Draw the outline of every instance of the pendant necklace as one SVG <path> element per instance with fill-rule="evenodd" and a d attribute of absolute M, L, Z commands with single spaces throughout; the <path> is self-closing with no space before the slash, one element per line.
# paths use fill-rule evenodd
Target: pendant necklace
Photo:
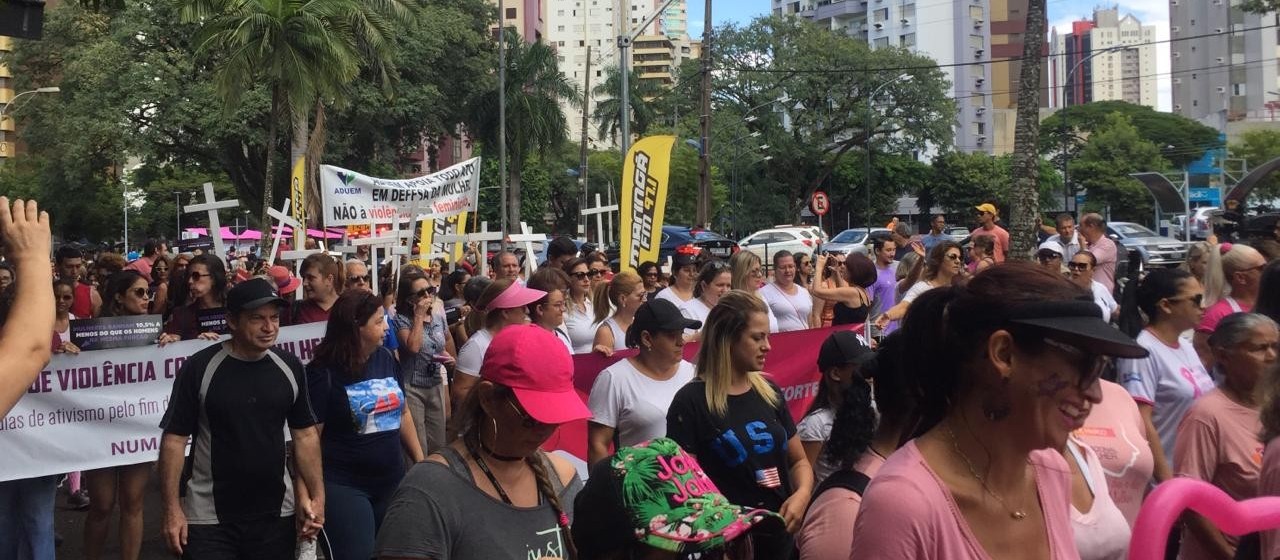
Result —
<path fill-rule="evenodd" d="M 1013 520 L 1018 521 L 1025 519 L 1027 515 L 1026 511 L 1011 509 L 1003 498 L 990 489 L 986 481 L 984 476 L 979 474 L 970 460 L 964 452 L 960 449 L 957 438 L 949 422 L 945 422 L 945 426 L 952 441 L 953 448 L 956 453 L 965 463 L 970 473 L 980 484 L 985 492 L 999 502 L 1002 507 L 1007 511 Z"/>

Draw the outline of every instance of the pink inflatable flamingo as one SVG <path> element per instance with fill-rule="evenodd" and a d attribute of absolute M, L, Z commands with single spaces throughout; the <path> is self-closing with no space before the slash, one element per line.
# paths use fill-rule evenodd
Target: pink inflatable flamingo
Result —
<path fill-rule="evenodd" d="M 1205 517 L 1224 532 L 1236 536 L 1280 527 L 1280 497 L 1263 497 L 1237 502 L 1213 485 L 1202 481 L 1183 478 L 1176 478 L 1158 485 L 1146 499 L 1136 520 L 1129 551 L 1129 560 L 1162 560 L 1165 556 L 1167 539 L 1173 525 L 1184 510 L 1190 509 Z"/>

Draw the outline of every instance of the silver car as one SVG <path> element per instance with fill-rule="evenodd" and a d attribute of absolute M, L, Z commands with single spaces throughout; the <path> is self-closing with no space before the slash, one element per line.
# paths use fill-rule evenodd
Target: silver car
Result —
<path fill-rule="evenodd" d="M 1148 228 L 1139 224 L 1128 222 L 1110 222 L 1107 227 L 1107 235 L 1129 251 L 1135 251 L 1141 256 L 1143 267 L 1170 267 L 1179 265 L 1186 260 L 1187 248 L 1187 243 L 1166 236 L 1162 236 Z"/>
<path fill-rule="evenodd" d="M 871 243 L 868 239 L 867 228 L 851 228 L 840 232 L 819 247 L 819 252 L 837 253 L 846 255 L 854 253 L 869 255 L 869 247 Z M 870 231 L 872 240 L 881 237 L 888 237 L 891 231 L 885 228 L 873 227 Z"/>

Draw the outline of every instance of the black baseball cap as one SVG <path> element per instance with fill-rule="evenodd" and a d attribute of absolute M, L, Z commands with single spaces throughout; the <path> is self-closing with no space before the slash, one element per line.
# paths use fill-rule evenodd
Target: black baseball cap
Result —
<path fill-rule="evenodd" d="M 1149 352 L 1131 337 L 1102 320 L 1101 310 L 1093 300 L 1073 300 L 1033 302 L 1019 306 L 1007 314 L 1008 323 L 1035 327 L 1061 335 L 1078 343 L 1080 347 L 1089 349 L 1101 355 L 1130 359 L 1146 358 Z"/>
<path fill-rule="evenodd" d="M 287 301 L 279 296 L 275 286 L 265 278 L 255 277 L 238 284 L 228 292 L 227 301 L 227 307 L 230 312 L 235 313 L 245 310 L 251 310 L 269 304 L 284 306 L 288 305 Z"/>
<path fill-rule="evenodd" d="M 644 331 L 655 332 L 666 332 L 683 331 L 687 329 L 698 329 L 702 328 L 702 322 L 686 318 L 674 304 L 666 299 L 655 299 L 642 304 L 635 313 L 633 321 L 626 333 L 626 347 L 635 347 L 639 345 L 640 333 Z"/>
<path fill-rule="evenodd" d="M 852 364 L 861 366 L 875 356 L 875 352 L 868 347 L 851 331 L 839 331 L 831 334 L 822 344 L 819 351 L 817 362 L 820 370 Z"/>

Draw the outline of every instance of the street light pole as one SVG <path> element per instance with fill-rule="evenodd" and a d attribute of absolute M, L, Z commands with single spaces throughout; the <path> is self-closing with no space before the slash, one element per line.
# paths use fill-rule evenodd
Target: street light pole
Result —
<path fill-rule="evenodd" d="M 632 43 L 640 34 L 672 4 L 675 0 L 666 0 L 663 4 L 645 18 L 634 28 L 617 36 L 617 45 L 619 53 L 620 82 L 620 131 L 621 135 L 620 148 L 624 158 L 629 149 L 631 141 L 630 136 L 630 72 L 631 62 L 629 54 Z M 621 21 L 620 30 L 625 28 L 626 23 L 629 19 L 628 0 L 620 0 L 620 7 Z"/>
<path fill-rule="evenodd" d="M 44 93 L 60 93 L 60 88 L 56 86 L 51 86 L 47 87 L 42 87 L 22 92 L 16 95 L 6 103 L 0 106 L 0 123 L 3 123 L 4 117 L 6 112 L 11 106 L 15 106 L 16 102 L 23 96 Z M 2 128 L 0 128 L 0 146 L 6 142 L 5 134 Z"/>
<path fill-rule="evenodd" d="M 871 193 L 872 189 L 870 144 L 872 135 L 871 126 L 872 109 L 875 98 L 882 89 L 894 83 L 902 81 L 912 81 L 913 75 L 903 73 L 873 89 L 867 100 L 867 106 L 865 114 L 865 157 L 864 180 L 866 187 L 866 220 L 867 240 L 869 240 L 871 231 L 873 215 Z"/>
<path fill-rule="evenodd" d="M 499 67 L 498 76 L 498 87 L 499 131 L 498 135 L 499 167 L 502 200 L 501 205 L 501 230 L 505 239 L 508 229 L 509 196 L 507 176 L 506 129 L 506 56 L 505 33 L 505 8 L 503 0 L 498 0 L 499 21 L 498 40 Z"/>
<path fill-rule="evenodd" d="M 1075 72 L 1086 62 L 1097 56 L 1123 50 L 1125 46 L 1117 45 L 1100 50 L 1087 56 L 1076 62 L 1070 70 L 1066 73 L 1062 87 L 1061 110 L 1064 111 L 1060 118 L 1061 156 L 1062 160 L 1061 171 L 1064 181 L 1064 213 L 1070 208 L 1070 200 L 1075 195 L 1070 186 L 1068 166 L 1068 141 L 1066 121 L 1067 117 L 1065 111 L 1068 106 L 1066 100 L 1067 88 L 1071 87 L 1071 79 Z"/>

